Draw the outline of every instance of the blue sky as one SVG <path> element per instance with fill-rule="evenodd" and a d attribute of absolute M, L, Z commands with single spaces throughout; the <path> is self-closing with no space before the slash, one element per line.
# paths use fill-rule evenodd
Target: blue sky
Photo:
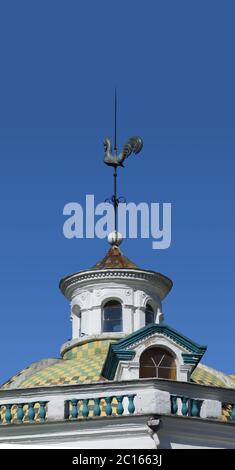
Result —
<path fill-rule="evenodd" d="M 163 304 L 166 322 L 199 343 L 209 345 L 203 362 L 227 373 L 234 373 L 234 283 L 235 279 L 234 214 L 235 87 L 234 48 L 235 33 L 234 22 L 235 7 L 233 1 L 118 1 L 33 1 L 1 2 L 0 11 L 0 150 L 1 160 L 0 183 L 1 198 L 0 251 L 0 307 L 1 311 L 0 378 L 2 382 L 28 364 L 42 358 L 59 356 L 60 345 L 70 337 L 69 305 L 58 290 L 59 279 L 66 275 L 91 266 L 105 254 L 108 244 L 103 240 L 69 240 L 63 237 L 63 206 L 72 201 L 84 203 L 86 194 L 95 194 L 97 204 L 112 194 L 111 170 L 103 164 L 103 137 L 113 134 L 113 91 L 117 85 L 119 98 L 118 141 L 120 147 L 130 135 L 138 134 L 144 138 L 144 150 L 138 158 L 131 158 L 122 173 L 119 193 L 129 201 L 172 202 L 172 245 L 167 251 L 152 250 L 150 240 L 126 240 L 121 250 L 142 267 L 159 271 L 173 279 L 175 287 Z"/>

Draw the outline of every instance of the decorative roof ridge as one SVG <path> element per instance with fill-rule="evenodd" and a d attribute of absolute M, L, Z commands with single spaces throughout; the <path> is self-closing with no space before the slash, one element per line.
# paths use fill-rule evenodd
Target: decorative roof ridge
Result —
<path fill-rule="evenodd" d="M 198 353 L 199 351 L 203 351 L 203 354 L 207 350 L 207 346 L 203 345 L 199 345 L 199 344 L 193 341 L 172 327 L 164 323 L 160 324 L 154 324 L 148 325 L 132 333 L 126 337 L 118 341 L 115 346 L 118 348 L 129 346 L 130 344 L 134 343 L 133 339 L 139 338 L 143 338 L 149 336 L 153 333 L 158 332 L 171 332 L 172 336 L 182 339 L 181 345 L 183 341 L 185 347 L 193 352 Z"/>

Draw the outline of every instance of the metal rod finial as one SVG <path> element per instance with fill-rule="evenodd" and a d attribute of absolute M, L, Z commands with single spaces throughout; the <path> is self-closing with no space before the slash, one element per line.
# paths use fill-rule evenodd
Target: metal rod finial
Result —
<path fill-rule="evenodd" d="M 117 89 L 115 86 L 115 93 L 114 114 L 115 114 L 114 119 L 114 149 L 117 154 Z"/>

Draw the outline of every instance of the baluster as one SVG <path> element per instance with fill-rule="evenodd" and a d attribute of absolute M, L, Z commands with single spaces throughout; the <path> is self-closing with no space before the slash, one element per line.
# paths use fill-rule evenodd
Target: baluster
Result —
<path fill-rule="evenodd" d="M 5 415 L 6 423 L 9 424 L 11 423 L 12 415 L 11 417 L 11 412 L 12 404 L 7 404 L 5 405 L 6 407 Z"/>
<path fill-rule="evenodd" d="M 34 422 L 35 416 L 35 412 L 34 407 L 35 403 L 31 402 L 32 403 L 28 403 L 28 413 L 29 421 L 30 423 Z"/>
<path fill-rule="evenodd" d="M 171 410 L 172 414 L 177 414 L 178 408 L 177 400 L 177 396 L 171 396 Z"/>
<path fill-rule="evenodd" d="M 46 415 L 46 403 L 48 403 L 44 401 L 40 401 L 39 404 L 40 405 L 39 412 L 40 421 L 43 421 L 41 422 L 45 421 Z"/>
<path fill-rule="evenodd" d="M 198 400 L 194 399 L 192 399 L 191 404 L 192 402 L 191 412 L 191 416 L 195 417 L 199 417 L 200 416 L 200 412 Z"/>
<path fill-rule="evenodd" d="M 95 398 L 94 401 L 94 406 L 93 413 L 94 411 L 94 416 L 100 416 L 101 411 L 100 408 L 100 398 Z"/>
<path fill-rule="evenodd" d="M 234 421 L 235 421 L 235 404 L 233 404 L 232 407 L 231 420 Z"/>
<path fill-rule="evenodd" d="M 23 420 L 24 416 L 24 412 L 23 408 L 24 404 L 23 403 L 19 403 L 17 406 L 17 417 L 16 422 L 19 424 L 21 424 Z"/>
<path fill-rule="evenodd" d="M 112 414 L 112 403 L 111 405 L 113 397 L 107 397 L 105 398 L 106 404 L 105 411 L 107 416 L 111 416 Z"/>
<path fill-rule="evenodd" d="M 188 412 L 188 398 L 184 397 L 181 398 L 182 402 L 182 410 L 181 408 L 182 414 L 183 416 L 187 416 Z"/>
<path fill-rule="evenodd" d="M 128 395 L 128 411 L 131 415 L 132 414 L 135 412 L 135 408 L 134 401 L 135 395 Z"/>
<path fill-rule="evenodd" d="M 89 408 L 88 403 L 89 405 L 89 399 L 83 399 L 82 402 L 83 404 L 82 415 L 85 419 L 86 418 L 89 416 Z"/>
<path fill-rule="evenodd" d="M 124 410 L 122 402 L 124 397 L 125 396 L 117 396 L 116 398 L 118 402 L 117 407 L 117 413 L 118 415 L 122 415 Z"/>
<path fill-rule="evenodd" d="M 78 399 L 71 399 L 72 408 L 71 413 L 71 419 L 77 419 L 78 415 L 78 406 L 77 408 Z"/>

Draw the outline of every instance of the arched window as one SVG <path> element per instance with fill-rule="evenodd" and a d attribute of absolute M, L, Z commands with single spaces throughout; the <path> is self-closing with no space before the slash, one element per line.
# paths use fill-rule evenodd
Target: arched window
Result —
<path fill-rule="evenodd" d="M 106 303 L 103 308 L 103 332 L 118 332 L 122 331 L 122 308 L 121 303 L 115 300 L 111 300 Z"/>
<path fill-rule="evenodd" d="M 153 309 L 149 303 L 147 303 L 145 311 L 145 325 L 151 324 L 155 323 L 155 318 L 153 317 L 155 317 Z"/>
<path fill-rule="evenodd" d="M 174 358 L 170 352 L 163 348 L 153 347 L 148 349 L 143 352 L 140 358 L 140 378 L 163 378 L 167 379 L 176 380 L 176 366 Z"/>

